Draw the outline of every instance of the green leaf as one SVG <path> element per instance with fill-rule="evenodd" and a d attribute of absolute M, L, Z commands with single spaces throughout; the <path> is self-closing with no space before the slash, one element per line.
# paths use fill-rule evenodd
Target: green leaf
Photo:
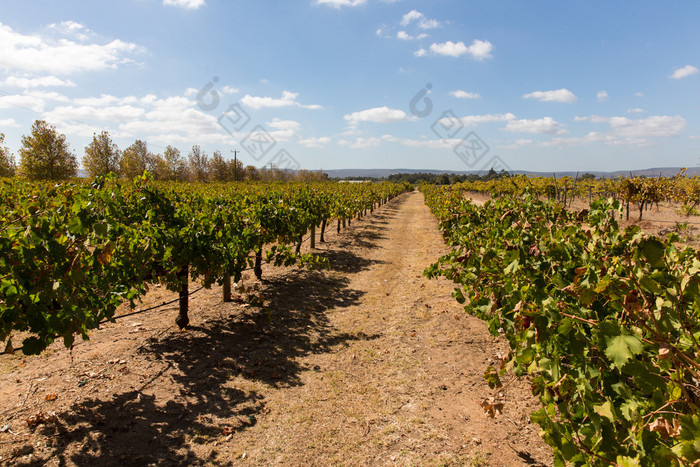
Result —
<path fill-rule="evenodd" d="M 611 337 L 606 339 L 606 343 L 607 345 L 605 351 L 606 356 L 611 359 L 617 368 L 621 368 L 626 363 L 634 356 L 642 352 L 643 346 L 640 340 L 635 336 L 630 334 L 625 330 L 623 329 L 622 334 L 617 336 Z"/>
<path fill-rule="evenodd" d="M 594 406 L 594 411 L 598 414 L 609 419 L 609 420 L 614 421 L 615 419 L 613 411 L 614 410 L 611 401 L 606 401 L 605 403 L 598 405 Z"/>
<path fill-rule="evenodd" d="M 646 238 L 639 243 L 639 249 L 650 265 L 655 268 L 662 267 L 664 264 L 664 260 L 665 246 L 661 241 L 655 238 Z"/>
<path fill-rule="evenodd" d="M 623 467 L 638 467 L 642 464 L 640 464 L 640 460 L 638 456 L 633 458 L 632 457 L 624 456 L 617 456 L 616 462 L 618 466 Z"/>

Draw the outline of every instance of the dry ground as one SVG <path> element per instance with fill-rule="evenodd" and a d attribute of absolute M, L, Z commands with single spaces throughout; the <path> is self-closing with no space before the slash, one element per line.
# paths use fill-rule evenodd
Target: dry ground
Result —
<path fill-rule="evenodd" d="M 511 384 L 499 395 L 490 390 L 481 376 L 507 345 L 489 335 L 481 321 L 467 316 L 450 295 L 454 285 L 444 280 L 426 280 L 421 271 L 447 250 L 420 193 L 414 192 L 400 197 L 338 235 L 334 231 L 316 252 L 328 257 L 332 270 L 316 271 L 266 268 L 263 282 L 245 279 L 246 292 L 239 293 L 237 303 L 221 303 L 218 287 L 191 296 L 191 328 L 180 333 L 172 323 L 178 310 L 171 306 L 108 324 L 69 351 L 56 344 L 39 357 L 0 356 L 0 463 L 14 465 L 490 465 L 550 465 L 552 451 L 538 438 L 538 427 L 529 424 L 528 414 L 538 408 L 525 379 Z M 480 403 L 494 394 L 505 402 L 504 411 L 494 419 L 486 417 Z M 155 287 L 143 303 L 143 309 L 174 297 L 168 292 Z"/>

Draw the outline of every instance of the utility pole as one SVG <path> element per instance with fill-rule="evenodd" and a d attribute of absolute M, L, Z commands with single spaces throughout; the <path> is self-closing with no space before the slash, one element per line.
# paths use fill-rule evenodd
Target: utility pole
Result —
<path fill-rule="evenodd" d="M 234 181 L 237 181 L 237 150 L 232 150 L 232 151 L 234 154 Z"/>

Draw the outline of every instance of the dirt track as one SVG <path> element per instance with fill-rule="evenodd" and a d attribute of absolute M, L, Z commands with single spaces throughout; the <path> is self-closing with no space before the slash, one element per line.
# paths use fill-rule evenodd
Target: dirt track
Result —
<path fill-rule="evenodd" d="M 10 425 L 0 436 L 0 463 L 63 465 L 230 465 L 550 465 L 552 451 L 537 437 L 538 427 L 528 424 L 528 414 L 537 408 L 526 381 L 513 382 L 500 396 L 489 389 L 481 375 L 507 346 L 489 336 L 482 321 L 467 316 L 451 296 L 453 284 L 440 280 L 427 281 L 421 271 L 446 251 L 434 220 L 418 192 L 407 194 L 350 227 L 339 236 L 333 232 L 317 251 L 328 258 L 332 267 L 328 272 L 266 268 L 262 284 L 247 278 L 245 286 L 259 288 L 239 296 L 252 304 L 262 300 L 262 307 L 240 302 L 222 304 L 218 287 L 193 295 L 191 305 L 192 328 L 180 333 L 172 324 L 177 309 L 169 307 L 116 322 L 93 334 L 90 342 L 78 344 L 71 353 L 57 345 L 40 357 L 0 356 L 0 426 Z M 504 412 L 491 420 L 479 404 L 490 396 L 497 396 L 505 402 Z M 156 288 L 143 304 L 144 308 L 172 297 Z"/>

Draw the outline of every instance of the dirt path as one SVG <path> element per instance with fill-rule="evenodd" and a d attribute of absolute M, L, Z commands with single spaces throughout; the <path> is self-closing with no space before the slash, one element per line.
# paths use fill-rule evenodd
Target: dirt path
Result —
<path fill-rule="evenodd" d="M 446 251 L 434 220 L 417 192 L 403 196 L 352 226 L 338 237 L 334 232 L 318 251 L 330 260 L 332 271 L 304 271 L 268 268 L 262 285 L 247 279 L 244 284 L 260 289 L 240 297 L 258 305 L 220 303 L 220 291 L 216 288 L 192 296 L 192 328 L 182 333 L 171 326 L 176 310 L 170 307 L 110 324 L 70 352 L 56 346 L 40 357 L 0 356 L 0 425 L 10 426 L 0 433 L 0 463 L 64 465 L 201 465 L 550 465 L 552 451 L 537 437 L 538 427 L 528 424 L 528 414 L 537 408 L 526 381 L 515 382 L 500 396 L 489 389 L 481 375 L 507 346 L 491 338 L 481 321 L 467 316 L 450 295 L 454 286 L 446 281 L 424 279 L 422 270 Z M 495 395 L 505 402 L 504 412 L 493 420 L 485 415 L 480 402 Z M 166 300 L 170 295 L 156 290 L 142 306 Z"/>

